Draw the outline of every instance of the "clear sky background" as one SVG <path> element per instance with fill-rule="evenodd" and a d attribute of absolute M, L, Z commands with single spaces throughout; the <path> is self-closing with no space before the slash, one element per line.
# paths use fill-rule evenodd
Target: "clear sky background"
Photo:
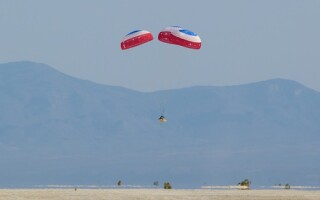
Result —
<path fill-rule="evenodd" d="M 116 0 L 112 1 L 100 0 L 0 0 L 0 63 L 25 60 L 40 62 L 47 64 L 66 74 L 100 83 L 125 87 L 141 91 L 152 91 L 161 89 L 178 88 L 199 85 L 231 85 L 254 82 L 274 78 L 285 78 L 297 81 L 320 92 L 320 1 L 316 0 L 222 0 L 218 1 L 210 0 L 188 1 L 174 0 L 140 0 L 136 1 L 124 0 Z M 157 35 L 162 28 L 172 25 L 178 25 L 197 33 L 202 39 L 202 48 L 198 51 L 162 43 L 157 40 Z M 143 29 L 151 31 L 155 38 L 152 42 L 126 51 L 120 50 L 120 41 L 127 33 L 137 29 Z"/>

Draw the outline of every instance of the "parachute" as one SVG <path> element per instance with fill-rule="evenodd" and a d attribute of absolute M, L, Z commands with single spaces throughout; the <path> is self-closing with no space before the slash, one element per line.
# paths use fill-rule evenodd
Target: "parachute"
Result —
<path fill-rule="evenodd" d="M 122 39 L 121 44 L 121 49 L 124 50 L 129 49 L 148 42 L 152 40 L 153 40 L 153 36 L 151 32 L 144 30 L 136 30 L 129 33 Z"/>
<path fill-rule="evenodd" d="M 179 45 L 183 47 L 194 49 L 200 49 L 201 47 L 201 40 L 199 36 L 195 33 L 191 31 L 178 26 L 171 26 L 163 29 L 158 35 L 158 40 L 162 42 L 177 45 Z"/>
<path fill-rule="evenodd" d="M 158 35 L 158 40 L 165 43 L 176 45 L 192 49 L 200 49 L 201 47 L 201 40 L 199 36 L 195 33 L 191 31 L 178 26 L 171 26 L 163 29 Z M 153 36 L 150 31 L 142 30 L 136 30 L 131 32 L 124 37 L 121 42 L 121 50 L 125 50 L 144 44 L 153 40 Z M 159 122 L 167 122 L 167 119 L 163 116 L 163 112 L 162 115 L 158 118 Z"/>

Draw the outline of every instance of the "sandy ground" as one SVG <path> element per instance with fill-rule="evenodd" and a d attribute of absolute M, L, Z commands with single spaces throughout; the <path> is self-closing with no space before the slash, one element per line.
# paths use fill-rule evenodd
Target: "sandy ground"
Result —
<path fill-rule="evenodd" d="M 207 190 L 203 189 L 191 190 L 183 190 L 143 189 L 79 189 L 76 191 L 73 189 L 0 189 L 0 200 L 141 200 L 214 200 L 320 200 L 320 191 L 286 190 L 250 190 L 246 191 L 236 190 Z"/>

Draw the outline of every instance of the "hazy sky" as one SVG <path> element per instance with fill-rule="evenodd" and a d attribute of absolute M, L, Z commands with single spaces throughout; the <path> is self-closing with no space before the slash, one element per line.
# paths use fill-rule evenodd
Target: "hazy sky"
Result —
<path fill-rule="evenodd" d="M 15 61 L 27 60 L 45 63 L 69 75 L 105 84 L 121 86 L 142 91 L 151 91 L 160 89 L 177 88 L 198 85 L 231 85 L 259 81 L 274 78 L 285 78 L 297 81 L 320 92 L 320 1 L 316 0 L 233 0 L 200 0 L 196 1 L 168 0 L 157 1 L 151 0 L 117 0 L 111 1 L 97 0 L 0 0 L 0 63 Z M 162 43 L 157 40 L 157 35 L 162 28 L 172 25 L 178 25 L 198 33 L 202 40 L 202 48 L 198 51 Z M 152 42 L 126 51 L 120 51 L 120 41 L 127 33 L 137 29 L 143 29 L 151 31 L 155 38 Z"/>

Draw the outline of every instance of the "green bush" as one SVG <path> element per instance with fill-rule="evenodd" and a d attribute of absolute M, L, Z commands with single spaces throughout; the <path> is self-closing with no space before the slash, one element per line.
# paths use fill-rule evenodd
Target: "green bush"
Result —
<path fill-rule="evenodd" d="M 288 184 L 286 184 L 285 187 L 285 189 L 290 189 L 290 185 Z"/>
<path fill-rule="evenodd" d="M 172 187 L 170 183 L 169 182 L 165 182 L 164 185 L 164 189 L 172 189 Z"/>
<path fill-rule="evenodd" d="M 119 188 L 122 184 L 122 181 L 120 179 L 117 184 Z"/>
<path fill-rule="evenodd" d="M 247 179 L 243 180 L 242 182 L 238 183 L 238 185 L 243 187 L 245 187 L 240 189 L 249 189 L 251 184 L 251 182 Z"/>
<path fill-rule="evenodd" d="M 157 181 L 156 181 L 152 184 L 157 187 L 159 186 L 159 182 Z"/>

